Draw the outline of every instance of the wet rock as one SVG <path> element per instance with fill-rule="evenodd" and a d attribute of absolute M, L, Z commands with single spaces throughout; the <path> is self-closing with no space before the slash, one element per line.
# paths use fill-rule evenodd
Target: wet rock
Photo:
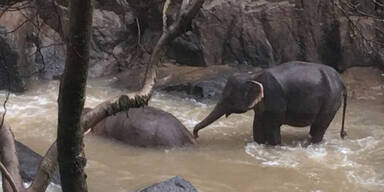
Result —
<path fill-rule="evenodd" d="M 160 183 L 155 184 L 147 188 L 140 191 L 141 192 L 197 192 L 196 188 L 192 186 L 192 184 L 181 177 L 180 176 L 176 176 L 168 180 L 164 181 Z"/>
<path fill-rule="evenodd" d="M 25 145 L 17 141 L 15 141 L 16 149 L 20 165 L 20 169 L 22 178 L 25 182 L 31 182 L 36 175 L 37 171 L 38 168 L 42 159 L 42 156 L 35 152 L 31 149 Z M 60 185 L 60 178 L 58 170 L 53 174 L 51 181 L 52 182 L 59 185 Z"/>
<path fill-rule="evenodd" d="M 253 68 L 248 68 L 242 69 L 225 65 L 218 65 L 206 67 L 200 67 L 184 66 L 167 63 L 159 68 L 157 82 L 155 89 L 161 91 L 180 96 L 193 98 L 197 100 L 214 99 L 218 99 L 225 85 L 227 78 L 234 73 L 243 70 L 256 70 Z M 144 69 L 136 69 L 121 73 L 115 76 L 115 80 L 111 84 L 112 87 L 123 89 L 135 90 L 139 89 L 144 78 Z"/>
<path fill-rule="evenodd" d="M 119 50 L 119 46 L 124 44 L 126 38 L 125 33 L 126 30 L 124 24 L 126 20 L 118 15 L 113 11 L 95 9 L 93 16 L 93 25 L 91 47 L 90 52 L 89 77 L 98 77 L 113 74 L 118 72 L 125 61 L 124 62 L 120 52 L 114 50 Z M 39 70 L 38 72 L 40 76 L 45 79 L 55 79 L 61 76 L 64 70 L 66 53 L 64 44 L 58 32 L 46 25 L 42 25 L 41 30 L 41 35 L 37 38 L 41 48 L 40 51 L 35 54 L 37 59 L 35 64 Z M 112 9 L 109 5 L 107 8 Z M 68 18 L 64 18 L 65 21 Z"/>
<path fill-rule="evenodd" d="M 345 17 L 333 3 L 327 0 L 319 2 L 313 0 L 303 1 L 276 1 L 272 0 L 260 1 L 246 0 L 242 1 L 226 0 L 217 1 L 213 0 L 205 3 L 200 15 L 193 22 L 193 31 L 199 35 L 206 65 L 213 65 L 231 63 L 268 67 L 272 65 L 294 60 L 300 60 L 326 64 L 340 71 L 352 66 L 369 65 L 378 65 L 382 59 L 377 56 L 370 50 L 369 45 L 360 35 L 356 35 Z M 368 18 L 353 18 L 354 23 L 361 28 L 360 33 L 365 37 L 374 37 L 374 22 Z M 364 3 L 360 6 L 369 13 L 373 11 L 369 3 Z"/>
<path fill-rule="evenodd" d="M 115 0 L 110 0 L 106 1 L 102 0 L 96 0 L 95 3 L 95 8 L 98 9 L 103 10 L 112 11 L 118 15 L 122 15 L 126 14 L 129 9 L 129 5 L 125 2 L 127 1 Z"/>
<path fill-rule="evenodd" d="M 190 97 L 195 99 L 199 101 L 206 100 L 214 100 L 219 99 L 228 77 L 232 75 L 233 73 L 245 70 L 256 70 L 253 68 L 249 68 L 243 69 L 226 65 L 218 65 L 206 67 L 192 67 L 172 65 L 166 65 L 160 69 L 159 76 L 159 80 L 157 84 L 157 89 L 171 94 L 178 95 L 184 97 Z"/>
<path fill-rule="evenodd" d="M 212 99 L 218 99 L 225 85 L 226 79 L 227 78 L 217 78 L 213 79 L 205 80 L 201 80 L 194 82 L 188 82 L 171 85 L 167 85 L 160 89 L 163 91 L 174 94 L 175 95 L 191 97 L 197 100 Z"/>
<path fill-rule="evenodd" d="M 299 60 L 327 64 L 340 71 L 352 66 L 384 65 L 383 58 L 372 50 L 372 44 L 364 40 L 361 35 L 356 35 L 354 29 L 332 1 L 328 0 L 321 1 L 309 0 L 305 1 L 247 0 L 238 1 L 234 0 L 208 0 L 204 5 L 197 17 L 193 20 L 186 34 L 174 40 L 167 53 L 168 59 L 184 65 L 199 66 L 224 65 L 251 66 L 268 67 L 288 61 Z M 136 68 L 142 68 L 149 62 L 151 53 L 162 32 L 162 14 L 163 0 L 153 0 L 149 2 L 137 0 L 120 1 L 116 0 L 106 1 L 96 0 L 95 5 L 89 73 L 90 78 L 111 75 Z M 14 83 L 14 90 L 24 90 L 30 78 L 36 74 L 45 79 L 54 79 L 59 77 L 63 71 L 65 60 L 65 50 L 59 25 L 62 26 L 63 34 L 68 29 L 68 17 L 67 0 L 59 0 L 62 21 L 59 23 L 56 14 L 49 3 L 47 10 L 37 13 L 40 17 L 41 29 L 36 29 L 32 24 L 28 23 L 12 34 L 7 34 L 7 43 L 14 53 L 7 63 L 8 68 L 14 71 L 15 76 L 11 78 Z M 20 11 L 13 11 L 4 13 L 0 19 L 0 25 L 5 27 L 7 31 L 11 31 L 26 19 Z M 358 31 L 368 39 L 375 39 L 375 21 L 365 17 L 355 17 L 351 19 L 362 30 Z M 169 24 L 175 20 L 181 1 L 172 1 L 168 18 Z M 358 5 L 366 12 L 374 15 L 374 6 L 369 3 L 362 3 Z M 190 89 L 191 93 L 202 92 L 189 87 L 194 86 L 186 84 L 183 89 Z M 24 9 L 24 13 L 33 13 L 33 9 Z"/>
<path fill-rule="evenodd" d="M 34 58 L 33 54 L 36 50 L 33 44 L 33 25 L 27 23 L 22 25 L 25 19 L 25 15 L 29 15 L 31 13 L 27 11 L 16 11 L 14 12 L 5 12 L 0 19 L 0 89 L 7 89 L 10 85 L 10 90 L 16 92 L 23 92 L 27 87 L 29 78 L 31 77 L 34 70 Z"/>
<path fill-rule="evenodd" d="M 38 36 L 34 36 L 35 40 L 35 46 L 37 51 L 35 52 L 34 57 L 36 58 L 33 64 L 35 69 L 35 73 L 37 73 L 41 79 L 58 79 L 64 71 L 66 51 L 65 50 L 65 46 L 59 34 L 53 29 L 49 25 L 42 24 L 40 28 L 42 32 Z"/>
<path fill-rule="evenodd" d="M 98 77 L 113 74 L 118 72 L 119 68 L 119 53 L 115 54 L 113 50 L 118 46 L 120 42 L 124 41 L 124 28 L 122 19 L 118 15 L 112 11 L 110 11 L 95 9 L 93 16 L 92 45 L 91 43 L 90 61 L 89 74 L 90 77 Z"/>
<path fill-rule="evenodd" d="M 174 60 L 178 63 L 185 65 L 196 66 L 205 66 L 205 62 L 204 59 L 201 45 L 200 40 L 197 36 L 197 35 L 189 31 L 185 34 L 178 38 L 173 41 L 167 53 L 168 58 Z"/>
<path fill-rule="evenodd" d="M 37 76 L 41 77 L 44 79 L 50 79 L 61 74 L 64 68 L 65 51 L 64 46 L 58 33 L 50 27 L 41 21 L 39 22 L 33 10 L 27 9 L 21 9 L 23 10 L 6 12 L 0 18 L 0 26 L 3 26 L 1 38 L 3 43 L 0 47 L 3 51 L 7 61 L 3 61 L 10 72 L 11 76 L 11 82 L 17 82 L 12 84 L 12 91 L 21 92 L 28 88 L 28 83 L 32 77 Z M 33 18 L 28 22 L 24 23 L 27 17 Z M 39 27 L 34 26 L 38 22 Z"/>
<path fill-rule="evenodd" d="M 4 89 L 8 90 L 9 89 L 12 91 L 16 92 L 20 92 L 24 91 L 26 84 L 24 80 L 21 76 L 19 71 L 20 69 L 17 64 L 18 64 L 20 58 L 19 57 L 17 52 L 13 49 L 12 48 L 5 34 L 6 29 L 4 27 L 0 27 L 0 90 Z"/>
<path fill-rule="evenodd" d="M 249 0 L 240 1 L 230 0 L 207 0 L 198 16 L 192 21 L 192 25 L 187 33 L 173 42 L 167 54 L 168 58 L 176 61 L 177 63 L 196 66 L 203 66 L 229 64 L 258 66 L 267 67 L 289 61 L 300 60 L 327 64 L 341 71 L 351 66 L 362 65 L 375 65 L 383 59 L 368 50 L 369 44 L 354 33 L 344 16 L 330 0 L 318 2 L 314 0 L 302 1 L 292 1 L 286 0 L 282 1 L 268 0 L 259 1 Z M 164 1 L 155 0 L 150 3 L 134 0 L 129 0 L 127 5 L 123 5 L 129 18 L 125 30 L 128 38 L 113 49 L 124 55 L 118 60 L 123 60 L 121 70 L 129 69 L 133 66 L 143 65 L 149 61 L 148 53 L 153 49 L 162 30 L 161 12 Z M 374 22 L 366 18 L 353 18 L 357 25 L 361 27 L 361 32 L 364 36 L 373 38 L 375 34 Z M 108 3 L 99 3 L 98 9 L 113 10 L 120 18 L 124 18 L 122 11 L 118 9 L 118 3 L 114 2 Z M 171 24 L 177 14 L 178 1 L 170 7 L 169 21 Z M 368 3 L 361 3 L 362 9 L 373 14 L 372 6 Z M 137 25 L 140 25 L 140 35 L 138 32 Z M 141 41 L 141 46 L 136 45 Z M 137 47 L 143 47 L 145 51 Z"/>
<path fill-rule="evenodd" d="M 220 95 L 224 87 L 226 82 L 226 78 L 236 71 L 234 68 L 227 66 L 194 67 L 190 67 L 173 65 L 167 65 L 164 67 L 160 68 L 159 72 L 160 76 L 157 86 L 157 89 L 168 93 L 184 97 L 191 97 L 197 100 L 212 99 L 217 99 Z"/>
<path fill-rule="evenodd" d="M 194 20 L 195 31 L 200 35 L 200 40 L 202 44 L 205 62 L 208 65 L 214 65 L 230 63 L 234 63 L 258 66 L 269 66 L 274 63 L 273 50 L 263 26 L 263 24 L 258 17 L 258 14 L 261 10 L 248 11 L 243 7 L 246 3 L 242 1 L 236 1 L 226 0 L 224 1 L 212 1 L 207 3 L 202 10 L 202 14 Z"/>

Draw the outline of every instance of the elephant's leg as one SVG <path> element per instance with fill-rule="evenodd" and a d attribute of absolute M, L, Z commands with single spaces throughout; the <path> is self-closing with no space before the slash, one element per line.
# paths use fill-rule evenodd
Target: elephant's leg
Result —
<path fill-rule="evenodd" d="M 264 112 L 264 117 L 262 122 L 265 133 L 264 132 L 265 135 L 266 143 L 270 145 L 280 145 L 281 143 L 281 137 L 280 128 L 284 121 L 284 115 L 280 114 L 281 113 Z"/>
<path fill-rule="evenodd" d="M 255 111 L 254 119 L 253 124 L 253 135 L 254 141 L 260 144 L 264 144 L 266 142 L 265 139 L 265 133 L 263 124 L 262 119 L 262 114 Z"/>
<path fill-rule="evenodd" d="M 317 143 L 321 142 L 326 131 L 334 117 L 337 111 L 332 111 L 334 112 L 322 113 L 318 114 L 315 121 L 312 124 L 310 129 L 311 143 Z"/>
<path fill-rule="evenodd" d="M 283 124 L 274 123 L 273 123 L 266 125 L 267 127 L 267 133 L 265 134 L 266 136 L 267 144 L 272 145 L 281 145 L 281 139 L 280 126 Z"/>

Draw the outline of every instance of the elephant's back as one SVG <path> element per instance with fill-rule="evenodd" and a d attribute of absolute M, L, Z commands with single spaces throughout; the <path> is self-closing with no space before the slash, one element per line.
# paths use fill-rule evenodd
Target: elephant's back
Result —
<path fill-rule="evenodd" d="M 344 86 L 341 78 L 338 72 L 332 68 L 326 65 L 306 62 L 296 61 L 288 62 L 275 67 L 270 68 L 266 70 L 269 73 L 277 80 L 284 90 L 285 89 L 295 91 L 305 90 L 309 91 L 313 89 L 317 89 L 325 83 L 328 88 L 331 83 L 331 88 L 333 89 Z"/>
<path fill-rule="evenodd" d="M 299 113 L 317 113 L 320 108 L 324 105 L 326 101 L 333 98 L 331 97 L 339 98 L 344 87 L 343 83 L 340 76 L 337 71 L 330 67 L 325 65 L 312 63 L 294 61 L 282 64 L 276 67 L 268 69 L 267 72 L 276 79 L 284 93 L 286 100 L 287 110 L 292 110 Z"/>
<path fill-rule="evenodd" d="M 178 119 L 169 113 L 153 107 L 143 107 L 141 108 L 132 108 L 127 112 L 121 112 L 113 116 L 106 118 L 105 123 L 106 135 L 112 137 L 130 145 L 136 146 L 147 147 L 163 146 L 168 147 L 182 146 L 188 144 L 195 143 L 192 135 Z"/>
<path fill-rule="evenodd" d="M 284 63 L 274 67 L 265 70 L 271 74 L 278 80 L 282 83 L 286 82 L 287 83 L 291 82 L 298 83 L 298 81 L 320 81 L 321 77 L 321 71 L 324 70 L 328 72 L 328 71 L 332 71 L 333 69 L 327 66 L 320 64 L 312 63 L 297 61 L 293 61 L 285 63 Z"/>
<path fill-rule="evenodd" d="M 147 142 L 141 142 L 143 147 L 148 144 L 150 146 L 163 146 L 170 147 L 181 146 L 193 143 L 194 140 L 192 135 L 180 121 L 170 113 L 164 111 L 156 108 L 150 107 L 139 108 L 131 109 L 129 112 L 131 123 L 131 129 L 134 129 L 141 140 L 145 141 Z"/>

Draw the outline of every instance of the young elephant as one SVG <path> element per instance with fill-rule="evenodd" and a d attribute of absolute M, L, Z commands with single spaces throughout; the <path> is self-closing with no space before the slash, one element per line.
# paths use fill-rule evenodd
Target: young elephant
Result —
<path fill-rule="evenodd" d="M 92 130 L 93 134 L 116 139 L 132 146 L 147 147 L 178 147 L 190 144 L 194 144 L 195 140 L 192 135 L 180 121 L 170 113 L 151 107 L 144 107 L 140 108 L 130 108 L 128 111 L 120 112 L 112 116 L 110 116 L 98 123 Z M 88 108 L 83 111 L 89 110 Z"/>
<path fill-rule="evenodd" d="M 236 74 L 230 77 L 224 89 L 221 100 L 217 104 L 214 109 L 205 119 L 195 126 L 193 133 L 196 139 L 198 136 L 198 131 L 212 123 L 225 114 L 227 116 L 233 113 L 243 113 L 253 108 L 255 112 L 253 127 L 253 134 L 254 140 L 258 143 L 266 143 L 272 145 L 281 145 L 280 126 L 284 124 L 301 127 L 310 125 L 310 139 L 311 143 L 317 143 L 322 140 L 326 130 L 341 105 L 342 97 L 344 95 L 344 108 L 343 113 L 342 126 L 340 134 L 342 138 L 347 134 L 344 131 L 344 124 L 347 96 L 346 88 L 339 74 L 332 68 L 325 65 L 303 62 L 293 61 L 254 73 Z"/>

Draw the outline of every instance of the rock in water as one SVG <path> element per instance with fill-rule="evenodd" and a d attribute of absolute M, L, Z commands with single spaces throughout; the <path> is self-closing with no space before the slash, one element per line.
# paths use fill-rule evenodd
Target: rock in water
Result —
<path fill-rule="evenodd" d="M 168 180 L 164 181 L 160 183 L 155 184 L 147 188 L 140 191 L 141 192 L 197 192 L 196 188 L 193 187 L 191 183 L 187 181 L 183 178 L 179 176 L 176 176 Z"/>
<path fill-rule="evenodd" d="M 37 171 L 38 168 L 43 157 L 25 145 L 17 141 L 15 141 L 16 150 L 20 165 L 20 170 L 22 178 L 25 182 L 31 182 L 36 175 Z M 51 177 L 51 182 L 60 185 L 60 178 L 58 170 L 58 168 L 53 175 L 52 179 Z"/>

